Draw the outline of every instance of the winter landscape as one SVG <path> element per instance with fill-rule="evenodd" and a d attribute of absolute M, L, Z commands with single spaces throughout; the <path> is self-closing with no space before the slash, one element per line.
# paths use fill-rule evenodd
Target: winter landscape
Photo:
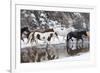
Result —
<path fill-rule="evenodd" d="M 90 51 L 89 44 L 90 46 L 89 40 L 90 36 L 89 35 L 90 29 L 90 24 L 89 13 L 71 12 L 53 11 L 34 10 L 26 10 L 22 9 L 20 12 L 20 16 L 21 20 L 20 19 L 21 31 L 21 35 L 20 33 L 21 38 L 20 43 L 21 41 L 21 52 L 20 56 L 21 60 L 21 63 L 30 63 L 47 61 L 56 60 L 65 59 L 66 57 L 66 61 L 69 60 L 82 60 L 83 57 L 83 59 L 85 58 L 86 60 L 88 56 L 89 58 L 89 49 Z"/>

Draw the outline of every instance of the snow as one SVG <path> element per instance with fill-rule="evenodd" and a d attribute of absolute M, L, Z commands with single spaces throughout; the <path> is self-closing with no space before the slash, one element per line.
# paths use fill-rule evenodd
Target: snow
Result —
<path fill-rule="evenodd" d="M 47 23 L 44 21 L 41 22 L 42 25 Z"/>
<path fill-rule="evenodd" d="M 46 15 L 42 13 L 41 14 L 40 16 L 45 17 L 46 17 Z"/>
<path fill-rule="evenodd" d="M 34 18 L 36 18 L 34 14 L 32 12 L 31 16 Z"/>
<path fill-rule="evenodd" d="M 39 20 L 43 22 L 45 20 L 43 18 L 39 18 Z"/>
<path fill-rule="evenodd" d="M 50 20 L 48 20 L 48 25 L 50 26 L 54 25 L 52 26 L 56 26 L 58 23 L 58 21 Z"/>

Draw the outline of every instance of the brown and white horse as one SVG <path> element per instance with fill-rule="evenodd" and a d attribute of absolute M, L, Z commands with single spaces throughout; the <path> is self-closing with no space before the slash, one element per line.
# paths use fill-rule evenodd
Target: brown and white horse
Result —
<path fill-rule="evenodd" d="M 38 41 L 38 40 L 43 41 L 47 44 L 50 44 L 51 39 L 54 37 L 54 38 L 57 37 L 58 39 L 58 36 L 56 32 L 55 33 L 53 29 L 47 29 L 43 31 L 42 29 L 40 32 L 40 28 L 39 30 L 36 30 L 30 33 L 28 40 L 29 40 L 28 43 L 31 42 L 29 43 L 35 42 L 37 46 L 39 42 Z"/>

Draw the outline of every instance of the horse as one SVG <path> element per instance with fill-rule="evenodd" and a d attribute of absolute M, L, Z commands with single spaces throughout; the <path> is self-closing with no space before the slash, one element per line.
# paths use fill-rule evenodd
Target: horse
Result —
<path fill-rule="evenodd" d="M 21 29 L 21 40 L 25 41 L 24 40 L 24 38 L 27 38 L 27 40 L 30 33 L 29 29 L 27 28 L 29 27 L 24 27 L 22 28 Z"/>
<path fill-rule="evenodd" d="M 56 37 L 58 38 L 58 36 L 56 32 L 55 33 L 53 29 L 47 29 L 43 31 L 38 30 L 31 32 L 28 39 L 30 40 L 27 42 L 32 42 L 30 43 L 35 42 L 36 44 L 37 46 L 38 44 L 38 40 L 43 41 L 48 44 L 50 44 L 51 38 Z"/>
<path fill-rule="evenodd" d="M 68 33 L 73 31 L 78 30 L 73 27 L 67 27 L 69 28 L 61 27 L 55 27 L 53 28 L 56 33 L 60 36 L 63 36 L 63 40 L 65 38 Z"/>
<path fill-rule="evenodd" d="M 45 49 L 49 59 L 52 59 L 56 56 L 52 57 L 50 56 L 48 52 L 49 48 L 48 50 L 48 46 L 52 45 L 50 43 L 50 42 L 53 37 L 57 37 L 58 39 L 58 36 L 56 32 L 55 33 L 53 29 L 47 29 L 43 31 L 38 30 L 30 33 L 29 38 L 29 43 L 30 41 L 32 46 L 33 46 L 32 42 L 35 42 L 37 47 L 39 43 L 38 40 L 43 41 L 46 43 L 46 48 Z"/>
<path fill-rule="evenodd" d="M 71 51 L 72 50 L 68 47 L 69 45 L 68 46 L 70 38 L 73 42 L 72 36 L 73 37 L 76 38 L 76 46 L 77 50 L 79 50 L 78 47 L 78 40 L 80 40 L 81 38 L 82 42 L 82 49 L 83 47 L 83 36 L 82 38 L 83 35 L 87 37 L 88 37 L 87 31 L 83 30 L 81 31 L 74 31 L 67 34 L 67 51 L 69 55 Z"/>

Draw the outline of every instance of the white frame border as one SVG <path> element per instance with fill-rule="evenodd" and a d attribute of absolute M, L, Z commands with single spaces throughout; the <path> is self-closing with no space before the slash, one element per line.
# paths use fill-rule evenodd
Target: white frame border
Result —
<path fill-rule="evenodd" d="M 15 48 L 16 46 L 13 40 L 14 40 L 16 36 L 15 32 L 17 32 L 15 30 L 17 29 L 13 26 L 17 26 L 13 24 L 17 24 L 15 23 L 16 17 L 15 16 L 16 8 L 17 7 L 15 7 L 17 2 L 12 2 L 11 5 L 11 71 L 12 73 L 21 71 L 16 68 L 16 63 L 15 65 L 16 60 L 13 60 L 17 58 L 14 57 L 16 52 L 15 53 Z M 95 39 L 96 41 L 95 37 L 96 33 L 95 35 L 95 25 L 94 27 L 95 21 L 95 15 L 94 17 L 95 13 L 95 7 L 91 6 L 93 7 L 88 6 L 90 7 L 85 6 L 73 5 L 67 5 L 63 7 L 66 8 L 70 8 L 69 7 L 73 8 L 77 8 L 82 9 L 80 8 L 85 9 L 92 9 L 93 13 L 92 12 L 93 15 L 90 15 L 90 19 L 91 17 L 92 16 L 92 19 L 90 20 L 94 20 L 92 21 L 93 23 L 90 22 L 90 29 L 91 31 L 89 32 L 93 32 L 89 35 L 92 36 L 94 37 L 94 39 L 92 38 L 93 39 L 89 38 L 92 40 L 90 43 L 92 42 L 92 44 L 95 44 Z M 94 47 L 92 51 L 93 56 L 92 54 L 90 61 L 86 62 L 86 63 L 81 65 L 81 67 L 84 66 L 82 67 L 87 66 L 94 66 L 95 64 L 95 49 L 94 51 L 95 46 L 92 47 Z M 57 68 L 58 70 L 59 69 L 66 67 L 66 68 L 70 67 L 73 68 L 71 67 L 76 67 L 76 65 L 72 65 L 74 64 L 72 62 L 70 66 L 67 62 L 68 65 L 67 66 L 63 65 L 66 64 L 64 62 L 60 62 L 60 65 L 56 64 L 54 65 L 58 66 L 62 66 Z M 41 66 L 45 64 L 42 63 L 40 63 L 38 64 L 36 65 L 39 66 L 41 65 Z M 47 7 L 50 5 L 50 8 L 51 7 L 55 7 L 55 6 L 54 4 L 54 6 L 52 5 L 48 4 Z M 62 7 L 64 6 L 63 5 L 60 6 L 59 4 L 57 5 L 56 6 L 57 7 Z M 27 4 L 29 5 L 33 5 L 33 6 L 37 4 Z M 53 66 L 52 70 L 54 68 L 55 70 L 56 68 L 55 68 Z M 36 5 L 39 6 L 43 6 L 43 5 Z M 50 63 L 51 64 L 49 61 L 48 63 L 44 63 L 46 64 Z M 52 66 L 53 65 L 50 65 L 50 69 Z M 22 4 L 17 4 L 20 5 L 24 5 Z M 77 66 L 80 67 L 80 64 Z M 45 6 L 46 6 L 45 3 L 44 6 Z M 46 68 L 47 67 L 43 68 L 46 69 Z M 78 64 L 76 61 L 75 62 Z M 27 5 L 26 3 L 25 5 Z M 92 25 L 94 26 L 91 26 Z M 94 30 L 91 30 L 92 29 Z"/>

